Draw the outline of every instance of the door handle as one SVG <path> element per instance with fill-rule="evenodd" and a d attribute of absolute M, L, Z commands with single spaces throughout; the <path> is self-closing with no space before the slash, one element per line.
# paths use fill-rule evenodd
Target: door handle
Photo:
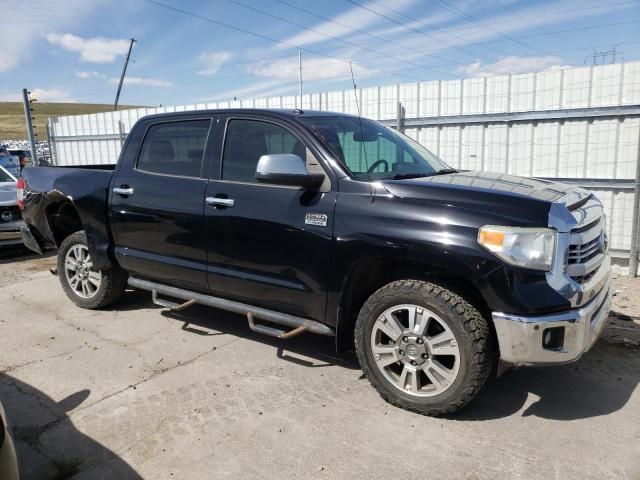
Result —
<path fill-rule="evenodd" d="M 226 198 L 210 197 L 206 197 L 206 203 L 209 205 L 225 207 L 233 207 L 234 205 L 234 200 L 232 199 Z"/>
<path fill-rule="evenodd" d="M 134 194 L 134 189 L 131 187 L 126 186 L 122 186 L 120 187 L 115 187 L 113 188 L 113 192 L 119 195 L 126 196 L 130 196 Z"/>

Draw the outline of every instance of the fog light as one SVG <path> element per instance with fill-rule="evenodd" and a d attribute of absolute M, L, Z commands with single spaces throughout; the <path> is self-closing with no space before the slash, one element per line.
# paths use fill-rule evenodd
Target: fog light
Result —
<path fill-rule="evenodd" d="M 554 327 L 552 328 L 548 328 L 543 331 L 542 340 L 542 345 L 544 349 L 554 350 L 558 350 L 563 349 L 565 328 L 563 327 Z"/>

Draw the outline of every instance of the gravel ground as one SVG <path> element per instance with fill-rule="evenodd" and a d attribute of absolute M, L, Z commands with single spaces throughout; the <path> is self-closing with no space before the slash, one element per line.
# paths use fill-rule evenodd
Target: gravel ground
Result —
<path fill-rule="evenodd" d="M 52 253 L 44 257 L 39 256 L 22 246 L 15 247 L 0 247 L 0 288 L 20 282 L 28 278 L 32 274 L 37 272 L 49 270 L 55 266 L 56 256 Z"/>

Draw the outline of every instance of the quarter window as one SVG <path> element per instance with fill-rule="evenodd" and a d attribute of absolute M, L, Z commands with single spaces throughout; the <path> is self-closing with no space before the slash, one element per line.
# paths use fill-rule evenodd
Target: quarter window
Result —
<path fill-rule="evenodd" d="M 228 125 L 223 156 L 222 171 L 222 179 L 246 182 L 255 182 L 255 176 L 258 160 L 262 155 L 271 154 L 292 153 L 306 159 L 306 149 L 303 143 L 294 135 L 283 127 L 270 123 L 252 120 L 231 120 Z"/>
<path fill-rule="evenodd" d="M 206 141 L 210 126 L 210 120 L 193 120 L 191 121 L 169 122 L 152 125 L 148 130 L 144 139 L 140 155 L 137 162 L 137 169 L 143 171 L 176 176 L 195 177 L 200 177 Z"/>

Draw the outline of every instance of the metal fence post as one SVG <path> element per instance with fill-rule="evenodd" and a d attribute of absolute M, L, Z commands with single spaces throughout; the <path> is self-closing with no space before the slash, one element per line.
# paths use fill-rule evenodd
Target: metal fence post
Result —
<path fill-rule="evenodd" d="M 401 102 L 397 102 L 397 130 L 402 133 L 404 133 L 404 116 L 405 110 Z"/>
<path fill-rule="evenodd" d="M 31 149 L 32 159 L 32 166 L 38 166 L 38 157 L 36 144 L 35 137 L 33 130 L 33 123 L 31 113 L 31 101 L 29 93 L 26 87 L 23 91 L 23 102 L 25 117 L 26 127 Z"/>
<path fill-rule="evenodd" d="M 633 278 L 637 277 L 638 259 L 638 243 L 640 232 L 639 224 L 640 224 L 640 188 L 640 127 L 639 125 L 638 142 L 638 148 L 636 166 L 636 173 L 634 187 L 633 214 L 630 251 L 629 268 L 629 276 Z"/>

